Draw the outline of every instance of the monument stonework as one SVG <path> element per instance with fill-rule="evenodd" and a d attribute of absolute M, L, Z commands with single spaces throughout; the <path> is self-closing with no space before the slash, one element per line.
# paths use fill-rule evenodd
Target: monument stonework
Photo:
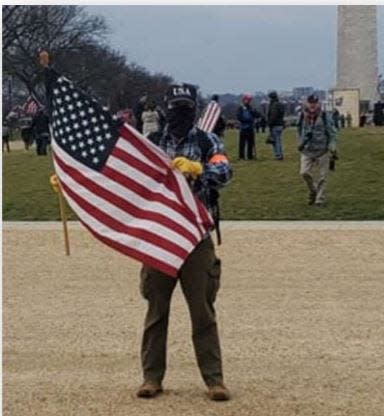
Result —
<path fill-rule="evenodd" d="M 337 48 L 337 89 L 353 89 L 358 88 L 360 91 L 360 101 L 371 101 L 377 100 L 378 62 L 377 39 L 377 13 L 376 6 L 338 6 L 338 25 Z"/>

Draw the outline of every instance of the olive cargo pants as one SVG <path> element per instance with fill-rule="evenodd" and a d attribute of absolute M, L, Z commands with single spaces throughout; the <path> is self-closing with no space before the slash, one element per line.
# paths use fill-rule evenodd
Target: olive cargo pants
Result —
<path fill-rule="evenodd" d="M 202 377 L 207 385 L 215 385 L 223 382 L 221 355 L 218 333 L 215 315 L 214 303 L 220 282 L 220 260 L 215 256 L 214 245 L 210 237 L 200 242 L 184 263 L 179 272 L 178 279 L 170 277 L 152 268 L 143 265 L 141 273 L 141 293 L 148 302 L 148 306 L 142 343 L 141 355 L 144 380 L 161 383 L 164 377 L 166 368 L 166 345 L 171 297 L 178 280 L 180 280 L 181 287 L 188 306 L 192 323 L 192 338 L 198 364 Z"/>

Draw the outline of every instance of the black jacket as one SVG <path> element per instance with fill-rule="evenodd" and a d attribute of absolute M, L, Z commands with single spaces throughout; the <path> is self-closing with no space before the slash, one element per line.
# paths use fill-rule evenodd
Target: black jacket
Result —
<path fill-rule="evenodd" d="M 269 127 L 280 126 L 284 126 L 284 118 L 285 110 L 284 105 L 277 100 L 271 100 L 268 110 L 267 119 L 268 117 L 268 123 Z"/>

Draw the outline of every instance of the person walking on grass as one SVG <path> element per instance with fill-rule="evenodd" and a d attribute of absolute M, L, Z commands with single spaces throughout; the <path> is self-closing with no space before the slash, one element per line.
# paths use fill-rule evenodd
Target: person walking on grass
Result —
<path fill-rule="evenodd" d="M 336 130 L 333 124 L 332 118 L 325 112 L 321 110 L 319 99 L 316 95 L 309 95 L 300 117 L 298 124 L 298 136 L 299 142 L 298 149 L 301 153 L 300 162 L 300 173 L 308 188 L 309 192 L 308 204 L 322 207 L 325 202 L 325 198 L 326 180 L 330 165 L 330 161 L 334 161 L 337 157 L 336 146 Z M 317 180 L 314 176 L 317 169 Z"/>
<path fill-rule="evenodd" d="M 154 398 L 163 391 L 162 383 L 166 369 L 166 347 L 170 306 L 172 295 L 176 286 L 179 281 L 188 306 L 192 323 L 192 338 L 198 365 L 203 379 L 208 388 L 209 399 L 217 401 L 229 399 L 229 390 L 224 386 L 221 353 L 214 304 L 220 283 L 221 265 L 220 259 L 216 256 L 213 242 L 209 232 L 190 254 L 180 270 L 177 279 L 171 277 L 151 267 L 143 266 L 141 273 L 141 294 L 148 302 L 141 352 L 144 382 L 136 393 L 139 398 Z M 203 202 L 214 218 L 218 189 L 226 184 L 231 179 L 232 171 L 221 140 L 214 134 L 206 133 L 194 127 L 197 107 L 197 90 L 190 84 L 171 85 L 167 91 L 165 98 L 167 124 L 158 144 L 171 158 L 173 168 L 182 172 L 188 181 L 194 194 Z"/>

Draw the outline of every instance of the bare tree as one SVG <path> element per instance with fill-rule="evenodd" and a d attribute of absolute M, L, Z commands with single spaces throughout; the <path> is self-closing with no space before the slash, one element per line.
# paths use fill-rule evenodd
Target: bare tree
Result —
<path fill-rule="evenodd" d="M 39 49 L 45 48 L 54 54 L 58 50 L 62 55 L 66 51 L 80 50 L 85 45 L 94 43 L 98 39 L 102 39 L 106 31 L 106 25 L 100 17 L 88 16 L 79 6 L 15 6 L 3 6 L 3 71 L 14 76 L 24 83 L 29 92 L 35 92 L 35 87 L 40 81 L 39 73 L 41 73 L 41 69 L 38 65 L 36 57 Z"/>
<path fill-rule="evenodd" d="M 106 45 L 103 38 L 107 33 L 107 28 L 103 19 L 96 16 L 88 16 L 80 6 L 15 6 L 3 6 L 3 70 L 5 74 L 12 77 L 18 84 L 22 83 L 28 92 L 33 94 L 42 101 L 44 96 L 42 85 L 43 71 L 37 61 L 37 51 L 43 48 L 49 51 L 53 65 L 60 72 L 67 75 L 86 91 L 100 99 L 110 106 L 112 110 L 116 110 L 134 106 L 142 94 L 146 92 L 155 100 L 160 103 L 166 88 L 172 82 L 172 78 L 163 74 L 151 74 L 144 68 L 134 63 L 126 64 L 126 58 Z"/>

